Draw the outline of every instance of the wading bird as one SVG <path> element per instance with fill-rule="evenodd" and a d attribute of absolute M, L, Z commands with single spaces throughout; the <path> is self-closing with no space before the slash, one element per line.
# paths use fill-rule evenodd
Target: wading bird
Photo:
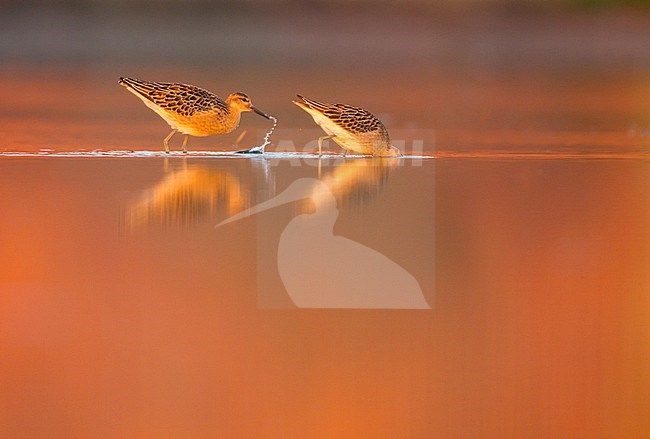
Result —
<path fill-rule="evenodd" d="M 139 98 L 171 126 L 172 131 L 163 141 L 165 152 L 169 152 L 169 140 L 178 132 L 184 133 L 184 137 L 182 145 L 183 152 L 187 153 L 187 143 L 190 135 L 200 137 L 230 133 L 239 126 L 241 113 L 252 111 L 272 121 L 273 118 L 253 106 L 250 99 L 246 94 L 238 92 L 230 94 L 225 101 L 208 91 L 193 85 L 176 83 L 150 82 L 121 76 L 119 83 Z M 249 149 L 241 152 L 250 153 L 264 153 L 264 146 Z"/>
<path fill-rule="evenodd" d="M 318 139 L 319 156 L 322 156 L 322 141 L 331 138 L 345 150 L 344 156 L 350 151 L 360 154 L 378 156 L 401 156 L 399 149 L 392 145 L 386 128 L 379 119 L 366 110 L 343 104 L 325 104 L 297 95 L 298 99 L 292 102 L 311 115 L 315 122 L 328 134 Z"/>

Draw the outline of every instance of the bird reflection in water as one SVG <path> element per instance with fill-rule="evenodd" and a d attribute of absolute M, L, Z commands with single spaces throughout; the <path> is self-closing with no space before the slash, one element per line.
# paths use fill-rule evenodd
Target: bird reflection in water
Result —
<path fill-rule="evenodd" d="M 164 179 L 148 190 L 141 199 L 128 208 L 125 217 L 126 223 L 131 229 L 154 224 L 159 224 L 165 226 L 181 226 L 195 224 L 206 218 L 211 218 L 223 211 L 225 216 L 230 216 L 246 207 L 248 202 L 248 193 L 242 186 L 239 178 L 228 170 L 184 163 L 183 169 L 167 171 Z"/>
<path fill-rule="evenodd" d="M 132 230 L 151 225 L 159 225 L 170 227 L 193 225 L 216 216 L 230 217 L 248 207 L 251 202 L 251 192 L 242 181 L 233 168 L 228 169 L 183 163 L 181 169 L 170 169 L 166 158 L 166 173 L 163 179 L 144 193 L 142 197 L 131 205 L 126 211 L 124 218 L 127 227 Z M 373 200 L 382 190 L 388 179 L 389 169 L 399 163 L 399 158 L 349 159 L 335 168 L 321 180 L 336 199 L 341 209 L 359 207 Z M 268 159 L 250 160 L 254 175 L 252 181 L 265 185 L 269 197 L 275 197 L 273 179 L 270 174 Z M 324 201 L 322 191 L 317 190 L 320 186 L 314 186 L 313 192 L 308 198 L 313 202 L 302 205 L 305 209 L 311 209 Z"/>
<path fill-rule="evenodd" d="M 334 168 L 332 172 L 321 179 L 337 200 L 340 209 L 345 210 L 362 206 L 371 202 L 382 192 L 388 180 L 391 168 L 399 165 L 401 158 L 386 158 L 376 157 L 374 158 L 346 159 L 343 164 Z M 314 204 L 318 204 L 323 196 L 319 194 L 319 188 L 315 186 L 311 198 Z"/>

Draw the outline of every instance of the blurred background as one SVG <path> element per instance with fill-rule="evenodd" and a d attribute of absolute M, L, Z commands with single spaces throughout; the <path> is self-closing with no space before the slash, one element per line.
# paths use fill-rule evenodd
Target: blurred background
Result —
<path fill-rule="evenodd" d="M 423 136 L 428 149 L 524 148 L 566 147 L 586 143 L 603 148 L 647 149 L 650 113 L 650 0 L 582 0 L 522 1 L 490 0 L 402 1 L 322 1 L 318 0 L 216 1 L 192 0 L 164 1 L 77 1 L 3 1 L 0 10 L 0 70 L 2 150 L 66 149 L 157 148 L 168 127 L 117 85 L 118 76 L 133 76 L 149 80 L 194 83 L 224 97 L 236 90 L 249 93 L 258 107 L 280 118 L 279 129 L 309 126 L 309 119 L 289 103 L 296 92 L 327 102 L 343 102 L 365 107 L 383 118 L 389 129 L 434 129 L 437 136 Z M 193 139 L 193 144 L 210 148 L 233 146 L 234 136 L 220 140 Z M 243 127 L 253 132 L 267 128 L 263 121 L 245 117 Z"/>
<path fill-rule="evenodd" d="M 352 0 L 342 1 L 310 0 L 209 1 L 204 0 L 148 1 L 87 1 L 3 1 L 0 55 L 3 61 L 41 65 L 73 63 L 104 68 L 132 68 L 140 66 L 171 67 L 251 67 L 264 65 L 281 66 L 289 71 L 306 66 L 336 67 L 348 72 L 361 67 L 379 68 L 378 75 L 389 76 L 397 70 L 419 66 L 440 70 L 466 68 L 498 70 L 535 67 L 584 69 L 603 68 L 641 72 L 650 66 L 648 12 L 650 4 L 647 0 L 627 1 L 603 0 L 507 0 L 385 1 Z"/>

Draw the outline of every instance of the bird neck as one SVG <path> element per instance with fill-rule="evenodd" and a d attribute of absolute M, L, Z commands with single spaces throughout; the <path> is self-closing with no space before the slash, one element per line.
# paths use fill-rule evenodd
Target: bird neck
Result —
<path fill-rule="evenodd" d="M 233 127 L 237 127 L 240 121 L 242 111 L 239 108 L 232 106 L 229 109 L 229 113 L 227 117 L 228 121 L 228 125 Z"/>

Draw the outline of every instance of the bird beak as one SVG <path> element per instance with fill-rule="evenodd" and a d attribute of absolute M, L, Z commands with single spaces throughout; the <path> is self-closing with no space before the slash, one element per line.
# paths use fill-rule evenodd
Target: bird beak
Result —
<path fill-rule="evenodd" d="M 271 120 L 271 117 L 263 112 L 257 108 L 251 105 L 251 109 L 256 113 L 261 116 L 267 119 Z"/>

